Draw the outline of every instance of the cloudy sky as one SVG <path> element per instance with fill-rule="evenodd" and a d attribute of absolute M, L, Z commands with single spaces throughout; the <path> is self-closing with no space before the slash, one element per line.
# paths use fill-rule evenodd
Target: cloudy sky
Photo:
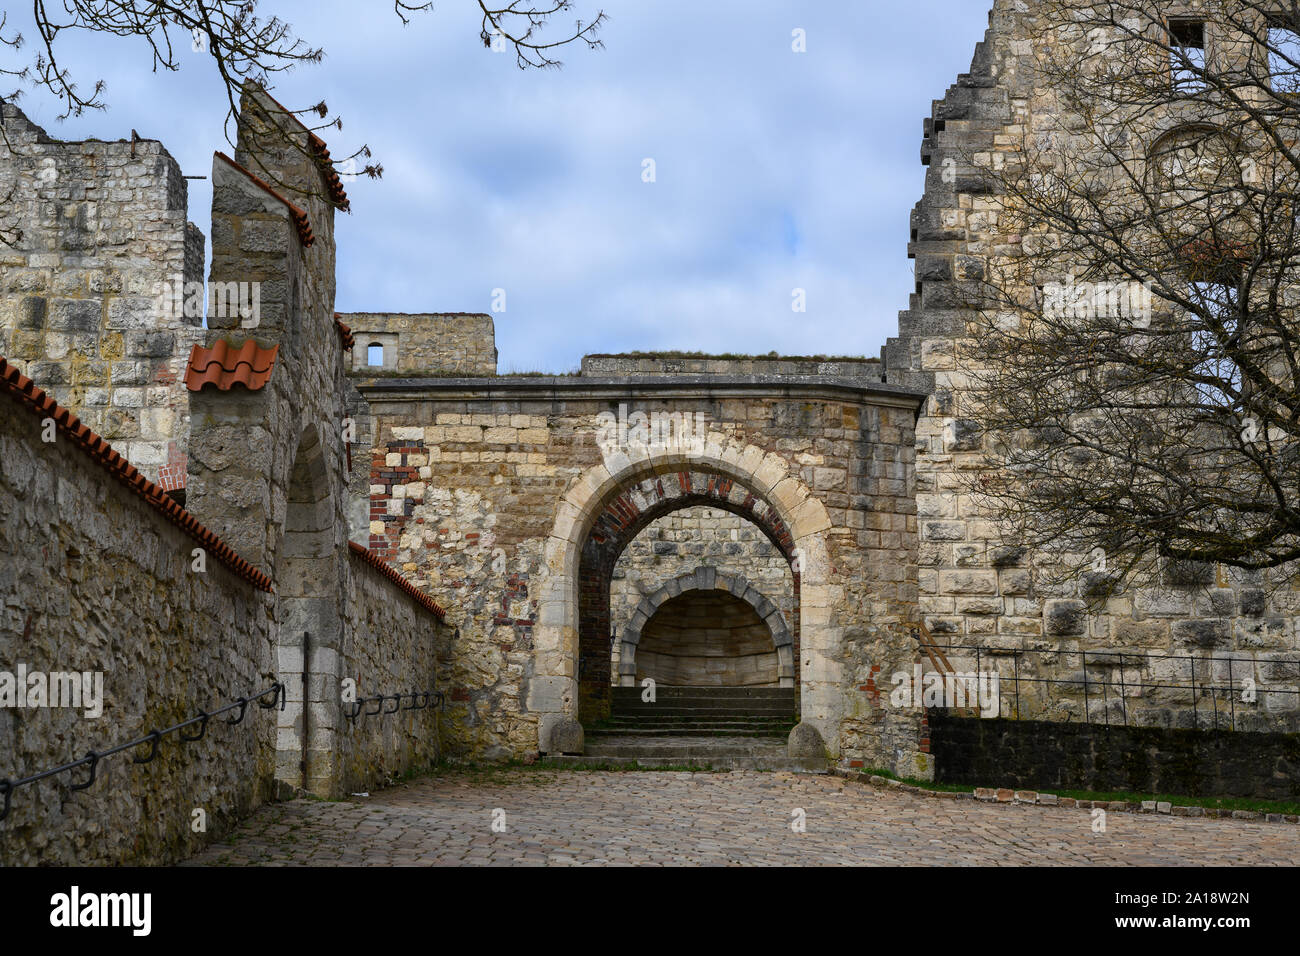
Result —
<path fill-rule="evenodd" d="M 577 0 L 574 15 L 608 14 L 603 51 L 565 47 L 561 71 L 519 71 L 511 55 L 482 48 L 473 0 L 443 0 L 403 28 L 387 0 L 262 0 L 326 55 L 324 62 L 275 77 L 273 94 L 292 109 L 324 100 L 346 125 L 326 137 L 336 158 L 365 142 L 385 168 L 382 180 L 349 182 L 352 212 L 337 219 L 339 311 L 490 311 L 494 289 L 506 290 L 506 311 L 495 316 L 501 371 L 571 371 L 584 353 L 664 349 L 757 353 L 877 355 L 914 283 L 906 251 L 908 215 L 924 184 L 919 155 L 922 117 L 969 63 L 986 26 L 989 0 L 927 0 L 903 6 L 872 0 L 610 0 Z M 21 104 L 53 136 L 68 139 L 140 136 L 161 139 L 187 174 L 209 175 L 213 149 L 223 149 L 223 93 L 203 55 L 185 50 L 180 73 L 152 74 L 142 41 L 76 36 L 58 42 L 83 87 L 104 78 L 109 110 L 58 123 L 58 105 L 33 92 Z M 191 183 L 190 218 L 209 232 L 210 190 L 204 179 Z M 805 289 L 806 313 L 791 311 L 794 289 Z M 795 29 L 805 31 L 806 53 L 791 50 Z M 654 182 L 644 182 L 645 160 L 653 160 Z"/>

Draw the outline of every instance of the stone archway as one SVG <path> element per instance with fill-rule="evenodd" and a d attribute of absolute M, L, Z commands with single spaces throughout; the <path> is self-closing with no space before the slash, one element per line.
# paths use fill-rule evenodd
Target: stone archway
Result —
<path fill-rule="evenodd" d="M 838 756 L 843 664 L 838 659 L 843 627 L 834 614 L 843 589 L 833 583 L 826 538 L 832 525 L 827 509 L 778 454 L 711 432 L 705 440 L 605 451 L 604 462 L 585 471 L 562 497 L 545 549 L 545 572 L 537 587 L 538 609 L 534 637 L 534 668 L 526 698 L 529 711 L 538 715 L 539 749 L 545 752 L 581 752 L 582 730 L 578 717 L 582 686 L 599 687 L 601 674 L 582 674 L 582 588 L 591 603 L 604 606 L 608 626 L 608 583 L 583 581 L 581 564 L 590 538 L 612 524 L 632 529 L 655 508 L 628 510 L 644 492 L 636 486 L 686 474 L 712 476 L 713 481 L 678 500 L 691 504 L 702 502 L 752 516 L 771 516 L 757 525 L 772 528 L 776 542 L 797 566 L 796 597 L 800 617 L 795 631 L 800 642 L 799 679 L 801 721 L 819 733 L 831 756 Z M 608 635 L 606 630 L 603 683 L 606 695 L 610 684 Z"/>
<path fill-rule="evenodd" d="M 724 573 L 714 568 L 702 566 L 663 585 L 655 592 L 642 599 L 620 638 L 619 686 L 635 686 L 637 671 L 636 657 L 645 627 L 662 607 L 680 596 L 693 592 L 717 591 L 732 595 L 753 609 L 757 617 L 766 624 L 777 658 L 776 674 L 780 687 L 793 687 L 795 674 L 793 636 L 779 608 L 743 577 Z"/>
<path fill-rule="evenodd" d="M 578 572 L 580 584 L 578 613 L 579 635 L 579 719 L 587 723 L 608 718 L 612 701 L 611 651 L 614 645 L 610 603 L 613 573 L 624 550 L 651 523 L 669 513 L 702 504 L 738 515 L 758 528 L 790 564 L 795 593 L 794 618 L 794 650 L 797 655 L 800 613 L 798 598 L 800 572 L 790 529 L 780 513 L 744 481 L 721 475 L 704 465 L 694 465 L 628 482 L 605 505 L 597 515 L 582 546 Z"/>

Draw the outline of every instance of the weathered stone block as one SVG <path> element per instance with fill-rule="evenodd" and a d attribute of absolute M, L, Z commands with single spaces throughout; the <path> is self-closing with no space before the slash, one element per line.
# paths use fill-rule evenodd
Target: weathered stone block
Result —
<path fill-rule="evenodd" d="M 1083 601 L 1068 600 L 1050 600 L 1045 602 L 1044 611 L 1044 627 L 1046 635 L 1055 636 L 1075 636 L 1085 633 L 1087 618 L 1087 608 Z"/>

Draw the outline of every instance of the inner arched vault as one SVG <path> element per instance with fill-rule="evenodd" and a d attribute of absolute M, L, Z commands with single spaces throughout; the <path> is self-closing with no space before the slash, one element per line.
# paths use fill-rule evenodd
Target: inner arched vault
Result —
<path fill-rule="evenodd" d="M 780 687 L 778 657 L 770 629 L 752 606 L 733 595 L 720 591 L 692 590 L 671 598 L 656 610 L 641 632 L 635 672 L 636 681 L 653 680 L 659 685 L 695 687 Z"/>
<path fill-rule="evenodd" d="M 669 513 L 648 524 L 627 547 L 615 565 L 611 585 L 611 632 L 614 637 L 611 665 L 615 683 L 624 683 L 619 666 L 623 634 L 642 602 L 676 579 L 693 575 L 699 567 L 713 568 L 720 574 L 741 578 L 779 609 L 784 621 L 794 621 L 795 599 L 793 575 L 790 562 L 757 526 L 733 512 L 705 506 L 694 506 Z"/>
<path fill-rule="evenodd" d="M 705 566 L 669 581 L 640 601 L 633 615 L 616 636 L 618 684 L 628 687 L 646 679 L 677 686 L 796 687 L 797 653 L 793 636 L 783 612 L 746 579 Z"/>

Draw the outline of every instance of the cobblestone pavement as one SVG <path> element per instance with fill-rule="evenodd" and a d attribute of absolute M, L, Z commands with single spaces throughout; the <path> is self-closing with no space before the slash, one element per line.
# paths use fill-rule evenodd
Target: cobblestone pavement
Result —
<path fill-rule="evenodd" d="M 724 864 L 1145 865 L 1293 865 L 1300 856 L 1300 826 L 1247 821 L 1109 813 L 1105 833 L 1094 833 L 1088 810 L 943 800 L 871 787 L 833 777 L 780 773 L 598 772 L 516 769 L 444 773 L 345 802 L 298 801 L 261 808 L 229 841 L 216 844 L 189 862 L 201 864 L 338 865 L 629 865 Z M 796 808 L 804 811 L 805 832 L 793 832 Z M 494 811 L 504 813 L 505 832 L 493 832 Z"/>

